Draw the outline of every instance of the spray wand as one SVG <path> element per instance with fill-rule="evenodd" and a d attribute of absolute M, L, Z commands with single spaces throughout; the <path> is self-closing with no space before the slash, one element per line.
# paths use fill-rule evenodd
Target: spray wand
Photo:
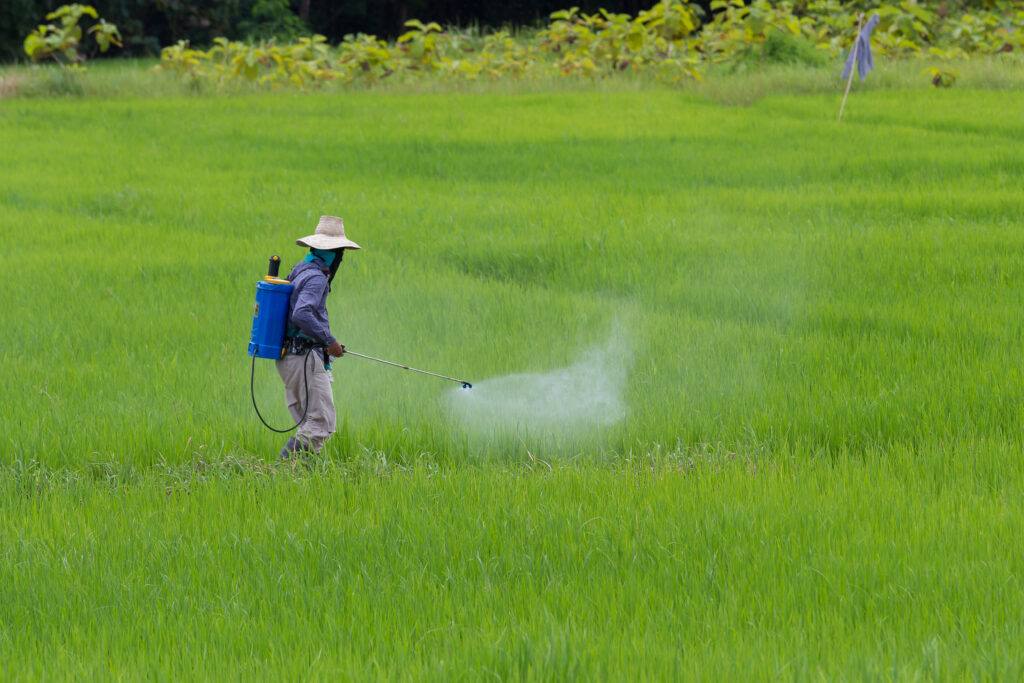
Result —
<path fill-rule="evenodd" d="M 443 375 L 415 368 L 374 357 L 362 354 L 345 349 L 343 355 L 351 355 L 373 361 L 411 371 L 455 382 L 460 383 L 464 389 L 472 389 L 472 384 L 466 381 Z"/>

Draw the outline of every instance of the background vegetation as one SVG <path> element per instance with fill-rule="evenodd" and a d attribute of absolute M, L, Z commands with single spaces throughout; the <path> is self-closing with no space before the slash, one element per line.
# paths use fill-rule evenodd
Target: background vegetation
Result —
<path fill-rule="evenodd" d="M 348 35 L 335 47 L 323 35 L 245 42 L 217 36 L 208 50 L 195 47 L 187 39 L 162 49 L 159 69 L 174 78 L 139 79 L 136 73 L 118 89 L 125 93 L 188 91 L 229 93 L 286 88 L 309 90 L 421 86 L 459 88 L 462 84 L 506 80 L 544 82 L 566 78 L 573 80 L 638 79 L 679 86 L 767 68 L 836 66 L 856 34 L 862 14 L 829 0 L 816 0 L 806 4 L 714 0 L 708 13 L 696 4 L 664 0 L 634 15 L 607 12 L 587 14 L 576 8 L 554 12 L 543 29 L 517 32 L 444 29 L 439 23 L 408 20 L 404 32 L 391 42 L 363 33 Z M 907 2 L 880 6 L 873 10 L 881 20 L 871 39 L 877 58 L 920 57 L 908 67 L 926 75 L 934 86 L 951 87 L 964 71 L 978 73 L 970 59 L 983 58 L 982 69 L 1020 72 L 1024 34 L 1024 9 L 1002 3 L 955 15 L 946 3 L 936 8 Z M 46 16 L 55 22 L 41 26 L 26 38 L 23 49 L 36 60 L 53 58 L 62 68 L 9 68 L 0 73 L 0 95 L 81 95 L 98 90 L 87 83 L 81 63 L 88 57 L 77 17 L 85 13 L 96 23 L 87 29 L 100 50 L 122 45 L 122 31 L 90 8 L 76 5 Z M 813 91 L 823 75 L 804 71 L 794 87 Z"/>
<path fill-rule="evenodd" d="M 376 83 L 390 77 L 437 75 L 460 79 L 536 78 L 553 74 L 591 78 L 638 73 L 670 83 L 702 78 L 701 73 L 716 65 L 728 65 L 731 70 L 771 64 L 803 64 L 822 67 L 830 57 L 837 58 L 854 39 L 864 15 L 841 11 L 834 1 L 811 2 L 807 15 L 795 12 L 792 4 L 717 0 L 711 4 L 719 12 L 703 22 L 700 7 L 665 0 L 634 16 L 613 13 L 581 14 L 576 7 L 553 13 L 549 24 L 533 36 L 494 32 L 477 38 L 458 31 L 444 31 L 438 23 L 407 22 L 407 31 L 391 44 L 368 35 L 348 36 L 334 52 L 322 36 L 300 39 L 296 45 L 246 44 L 217 37 L 214 47 L 206 51 L 193 49 L 184 41 L 163 50 L 161 68 L 171 70 L 196 87 L 203 79 L 221 86 L 241 81 L 274 87 L 293 85 L 303 88 L 329 81 Z M 969 58 L 972 54 L 1004 55 L 1024 45 L 1024 9 L 1004 7 L 977 15 L 948 16 L 906 3 L 878 9 L 879 25 L 872 37 L 873 51 L 891 57 L 929 55 L 947 60 Z M 956 80 L 957 72 L 931 67 L 934 85 L 950 86 Z"/>
<path fill-rule="evenodd" d="M 322 34 L 330 44 L 338 44 L 348 35 L 366 34 L 392 41 L 407 30 L 404 23 L 415 18 L 445 26 L 479 27 L 486 30 L 533 28 L 547 23 L 552 12 L 570 9 L 566 3 L 552 0 L 516 0 L 512 2 L 483 3 L 460 0 L 387 0 L 369 3 L 358 0 L 327 2 L 320 0 L 224 0 L 211 2 L 148 0 L 99 0 L 91 3 L 103 17 L 119 27 L 124 37 L 124 56 L 156 56 L 161 48 L 185 40 L 195 47 L 208 48 L 218 36 L 247 42 L 276 38 L 279 44 L 303 35 Z M 883 19 L 897 22 L 899 36 L 915 44 L 929 44 L 936 35 L 950 30 L 964 36 L 962 42 L 968 45 L 981 33 L 1006 25 L 1021 8 L 1011 0 L 856 0 L 841 3 L 836 0 L 784 0 L 777 2 L 758 1 L 749 3 L 754 9 L 754 30 L 757 34 L 767 12 L 783 12 L 803 21 L 810 19 L 847 26 L 858 12 L 882 9 Z M 0 61 L 23 59 L 22 41 L 62 0 L 9 0 L 0 7 Z M 583 14 L 596 14 L 602 9 L 614 14 L 636 16 L 656 3 L 633 0 L 581 0 L 575 3 Z M 716 16 L 729 13 L 721 5 L 733 4 L 705 0 L 679 3 L 694 13 L 702 24 L 711 23 Z M 1009 41 L 1019 49 L 1019 39 Z"/>

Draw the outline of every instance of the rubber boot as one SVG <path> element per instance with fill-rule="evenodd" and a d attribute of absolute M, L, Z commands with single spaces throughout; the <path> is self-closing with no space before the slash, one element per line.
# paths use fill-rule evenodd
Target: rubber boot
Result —
<path fill-rule="evenodd" d="M 281 450 L 279 456 L 279 460 L 290 460 L 296 458 L 307 458 L 313 455 L 312 450 L 306 442 L 299 436 L 296 435 L 289 438 Z"/>

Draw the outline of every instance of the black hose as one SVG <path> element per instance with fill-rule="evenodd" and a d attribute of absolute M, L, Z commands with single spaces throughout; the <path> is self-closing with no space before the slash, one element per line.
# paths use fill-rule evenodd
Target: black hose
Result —
<path fill-rule="evenodd" d="M 255 397 L 254 388 L 254 377 L 256 356 L 253 355 L 250 383 L 250 387 L 252 402 L 257 415 L 264 426 L 274 432 L 283 434 L 293 431 L 303 424 L 307 416 L 309 400 L 308 373 L 308 360 L 309 356 L 315 349 L 315 347 L 309 349 L 306 353 L 304 359 L 304 373 L 305 403 L 302 418 L 290 428 L 286 429 L 277 429 L 269 425 L 262 416 L 258 408 Z"/>

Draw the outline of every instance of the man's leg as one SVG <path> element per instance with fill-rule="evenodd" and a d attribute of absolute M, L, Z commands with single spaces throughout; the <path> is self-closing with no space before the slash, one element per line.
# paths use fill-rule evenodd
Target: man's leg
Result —
<path fill-rule="evenodd" d="M 314 350 L 308 354 L 288 355 L 277 361 L 277 368 L 286 388 L 286 401 L 290 413 L 296 422 L 305 418 L 294 436 L 288 440 L 281 452 L 281 458 L 291 457 L 300 452 L 318 454 L 336 427 L 336 417 L 331 386 L 332 376 L 324 367 L 320 350 Z M 307 382 L 308 388 L 309 405 L 306 409 Z"/>

